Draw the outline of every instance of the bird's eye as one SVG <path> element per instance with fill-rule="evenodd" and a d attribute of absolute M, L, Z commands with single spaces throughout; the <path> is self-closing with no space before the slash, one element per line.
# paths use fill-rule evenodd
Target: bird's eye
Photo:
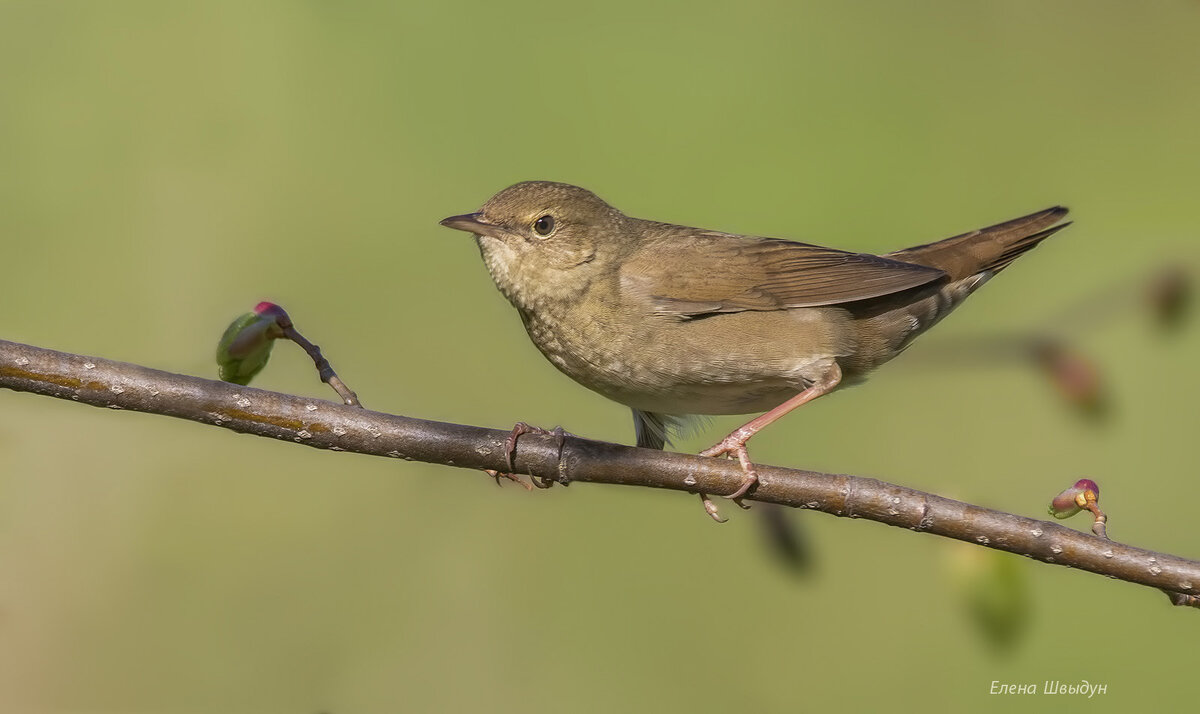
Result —
<path fill-rule="evenodd" d="M 541 216 L 534 221 L 533 225 L 533 229 L 536 234 L 541 237 L 548 237 L 554 231 L 555 225 L 555 221 L 553 217 L 547 214 Z"/>

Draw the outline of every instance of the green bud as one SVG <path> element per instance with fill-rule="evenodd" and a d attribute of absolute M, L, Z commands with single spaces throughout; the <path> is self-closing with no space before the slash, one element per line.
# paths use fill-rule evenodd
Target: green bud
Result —
<path fill-rule="evenodd" d="M 268 302 L 262 302 L 251 312 L 243 314 L 232 322 L 221 337 L 216 354 L 220 378 L 224 381 L 242 385 L 248 384 L 267 364 L 275 339 L 283 336 L 280 319 L 286 321 L 287 315 L 280 307 Z"/>

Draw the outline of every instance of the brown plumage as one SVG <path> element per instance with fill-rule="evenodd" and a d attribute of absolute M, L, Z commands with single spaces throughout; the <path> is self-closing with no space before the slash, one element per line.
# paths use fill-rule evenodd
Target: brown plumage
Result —
<path fill-rule="evenodd" d="M 1069 210 L 1060 206 L 1047 209 L 1016 219 L 928 244 L 913 247 L 887 254 L 886 257 L 904 262 L 937 268 L 943 271 L 953 280 L 959 280 L 983 271 L 998 273 L 1017 258 L 1069 224 L 1061 222 Z"/>
<path fill-rule="evenodd" d="M 479 212 L 445 219 L 443 225 L 473 233 L 494 282 L 519 312 L 533 342 L 555 366 L 585 386 L 633 408 L 641 445 L 662 447 L 679 416 L 693 414 L 737 414 L 767 411 L 703 454 L 738 456 L 748 477 L 733 496 L 743 495 L 757 480 L 744 445 L 754 433 L 798 405 L 835 389 L 842 381 L 855 381 L 896 355 L 996 273 L 1062 227 L 1066 209 L 1056 207 L 976 231 L 878 256 L 771 238 L 743 236 L 628 217 L 583 188 L 551 182 L 526 182 L 497 193 Z"/>

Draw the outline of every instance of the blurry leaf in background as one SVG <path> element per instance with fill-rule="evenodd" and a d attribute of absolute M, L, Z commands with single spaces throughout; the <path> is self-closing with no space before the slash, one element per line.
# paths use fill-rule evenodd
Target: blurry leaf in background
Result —
<path fill-rule="evenodd" d="M 1030 565 L 1014 554 L 963 544 L 953 544 L 948 557 L 950 574 L 972 630 L 995 652 L 1011 655 L 1031 625 L 1032 609 L 1028 569 Z"/>
<path fill-rule="evenodd" d="M 1095 417 L 1103 416 L 1108 407 L 1100 371 L 1097 365 L 1079 351 L 1063 342 L 1052 339 L 1044 339 L 1036 342 L 1031 351 L 1034 363 L 1040 368 L 1060 397 L 1080 414 Z"/>
<path fill-rule="evenodd" d="M 1191 308 L 1191 304 L 1194 298 L 1194 281 L 1193 272 L 1181 267 L 1172 266 L 1161 270 L 1149 281 L 1145 294 L 1151 313 L 1160 327 L 1172 332 L 1181 328 Z"/>

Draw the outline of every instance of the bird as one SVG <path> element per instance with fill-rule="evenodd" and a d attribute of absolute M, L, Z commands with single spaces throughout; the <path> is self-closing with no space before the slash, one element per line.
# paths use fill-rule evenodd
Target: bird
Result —
<path fill-rule="evenodd" d="M 1057 206 L 967 233 L 879 255 L 835 249 L 784 239 L 736 234 L 630 217 L 585 188 L 551 181 L 525 181 L 496 192 L 478 211 L 446 218 L 441 225 L 472 234 L 495 285 L 517 310 L 531 341 L 554 366 L 580 384 L 632 410 L 638 446 L 663 449 L 684 420 L 694 415 L 758 414 L 700 455 L 738 459 L 744 479 L 727 497 L 739 502 L 759 481 L 746 444 L 754 435 L 797 407 L 847 385 L 856 384 L 897 355 L 1013 261 L 1065 227 L 1066 208 Z M 719 519 L 706 494 L 700 494 L 711 516 Z"/>

